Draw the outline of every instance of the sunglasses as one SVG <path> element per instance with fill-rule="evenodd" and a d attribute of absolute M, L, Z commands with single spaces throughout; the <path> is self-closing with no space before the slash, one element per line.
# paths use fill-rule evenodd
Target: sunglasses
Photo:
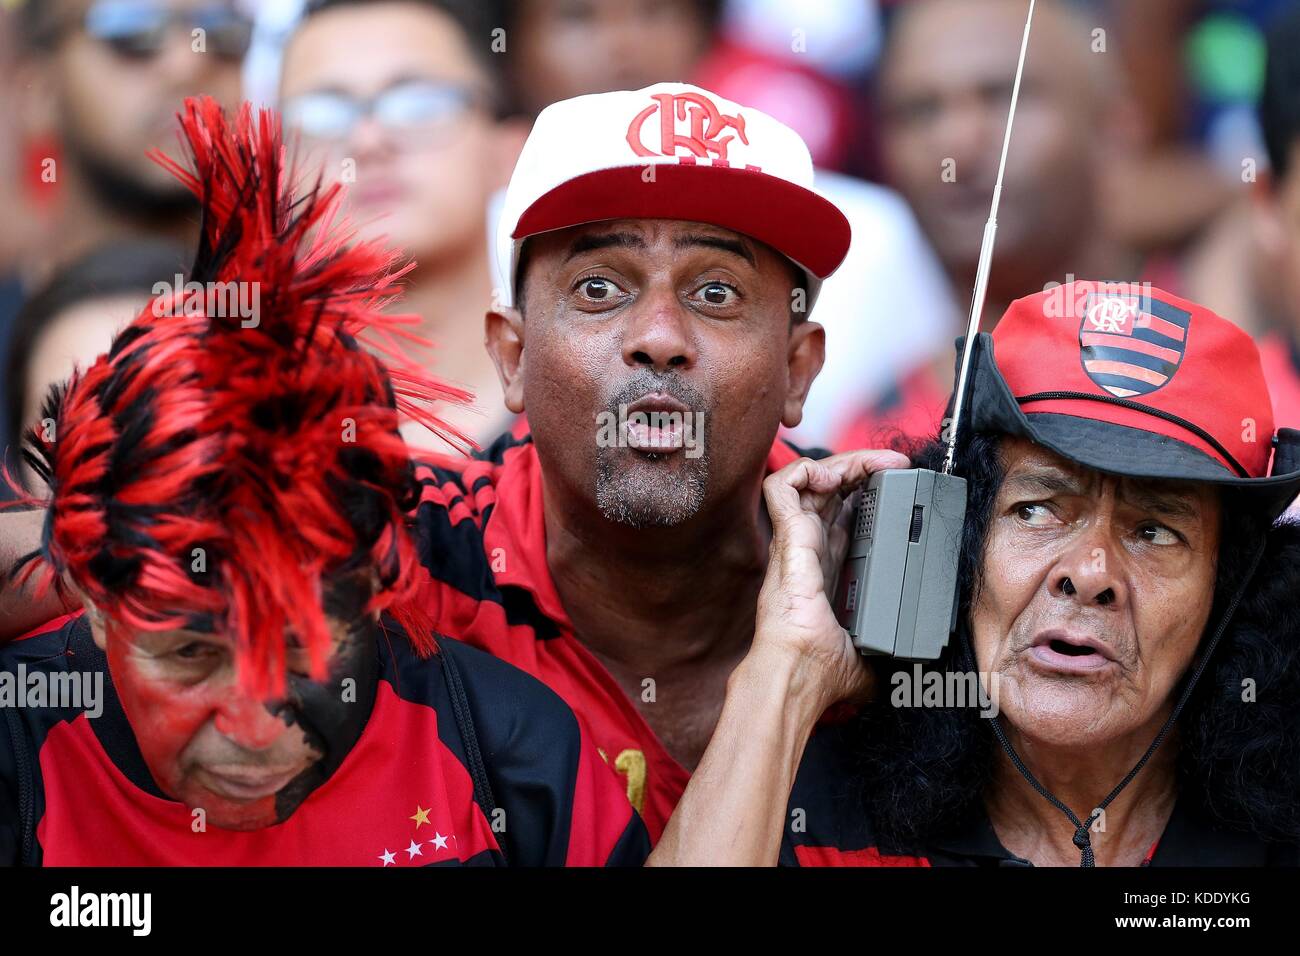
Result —
<path fill-rule="evenodd" d="M 151 0 L 99 0 L 88 9 L 83 22 L 85 32 L 123 57 L 135 59 L 151 58 L 163 50 L 173 29 L 202 30 L 207 51 L 223 59 L 242 60 L 251 45 L 253 22 L 232 7 L 219 3 L 188 9 L 175 9 Z"/>
<path fill-rule="evenodd" d="M 368 99 L 362 99 L 335 92 L 311 92 L 287 99 L 282 105 L 282 117 L 287 128 L 295 129 L 307 137 L 319 140 L 340 141 L 349 137 L 364 117 L 371 116 L 388 131 L 421 140 L 433 139 L 449 131 L 456 121 L 483 99 L 467 88 L 427 81 L 408 81 L 393 86 Z"/>

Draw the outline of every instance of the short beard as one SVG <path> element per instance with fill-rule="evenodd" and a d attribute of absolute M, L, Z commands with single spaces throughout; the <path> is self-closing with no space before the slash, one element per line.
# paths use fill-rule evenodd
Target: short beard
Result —
<path fill-rule="evenodd" d="M 607 520 L 637 529 L 676 526 L 693 517 L 703 505 L 709 484 L 709 446 L 701 433 L 698 457 L 688 457 L 685 448 L 672 453 L 683 457 L 682 473 L 670 474 L 665 466 L 658 466 L 670 455 L 635 451 L 619 447 L 597 447 L 595 501 L 600 512 Z M 642 370 L 610 400 L 607 413 L 616 417 L 620 406 L 627 406 L 653 390 L 673 397 L 696 413 L 704 414 L 706 407 L 705 399 L 698 391 L 671 372 L 665 375 Z M 616 458 L 621 452 L 629 458 L 624 469 L 616 466 Z"/>
<path fill-rule="evenodd" d="M 596 504 L 603 517 L 610 521 L 636 528 L 669 527 L 683 523 L 694 516 L 703 504 L 708 486 L 709 462 L 707 452 L 694 459 L 685 459 L 685 473 L 679 476 L 659 471 L 642 471 L 637 469 L 615 472 L 611 457 L 622 449 L 600 448 L 597 455 Z M 650 465 L 667 457 L 661 453 L 644 454 L 645 464 Z"/>
<path fill-rule="evenodd" d="M 198 201 L 188 189 L 177 181 L 166 185 L 157 185 L 130 171 L 123 169 L 95 153 L 94 149 L 81 142 L 75 134 L 69 134 L 64 142 L 69 158 L 83 174 L 90 191 L 101 206 L 130 220 L 141 222 L 156 222 L 179 219 L 188 214 L 193 215 L 199 210 Z"/>

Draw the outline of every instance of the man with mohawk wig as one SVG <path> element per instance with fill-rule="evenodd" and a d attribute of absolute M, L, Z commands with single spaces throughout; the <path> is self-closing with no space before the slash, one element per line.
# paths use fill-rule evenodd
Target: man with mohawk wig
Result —
<path fill-rule="evenodd" d="M 156 297 L 95 364 L 52 394 L 26 456 L 50 489 L 42 547 L 22 563 L 22 574 L 71 591 L 85 609 L 0 649 L 0 862 L 39 865 L 521 865 L 640 863 L 648 852 L 645 831 L 614 777 L 559 697 L 519 670 L 432 632 L 409 603 L 419 566 L 406 515 L 416 501 L 414 470 L 398 429 L 401 412 L 451 440 L 459 439 L 429 411 L 431 403 L 465 397 L 395 359 L 389 367 L 372 350 L 393 356 L 405 321 L 381 313 L 402 274 L 392 254 L 335 226 L 338 187 L 294 193 L 276 117 L 244 107 L 232 123 L 212 100 L 188 100 L 181 121 L 194 166 L 187 170 L 158 156 L 202 201 L 202 240 L 189 281 Z"/>

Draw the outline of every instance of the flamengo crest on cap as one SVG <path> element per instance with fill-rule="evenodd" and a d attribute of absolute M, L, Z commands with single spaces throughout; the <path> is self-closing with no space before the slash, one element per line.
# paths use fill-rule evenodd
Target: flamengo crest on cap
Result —
<path fill-rule="evenodd" d="M 1082 364 L 1090 379 L 1110 394 L 1124 398 L 1148 394 L 1168 383 L 1181 364 L 1191 317 L 1190 313 L 1155 298 L 1126 292 L 1090 293 L 1085 302 L 1079 333 Z"/>
<path fill-rule="evenodd" d="M 738 138 L 742 144 L 748 145 L 745 118 L 739 113 L 725 116 L 711 99 L 698 92 L 676 93 L 659 93 L 651 95 L 654 102 L 636 114 L 629 125 L 625 139 L 637 156 L 652 157 L 657 155 L 676 156 L 684 164 L 692 164 L 700 160 L 712 160 L 712 165 L 731 166 L 728 157 L 729 144 Z M 659 153 L 646 146 L 644 138 L 648 120 L 657 112 L 659 116 Z M 745 165 L 748 170 L 759 171 L 759 166 Z M 720 135 L 726 130 L 734 130 L 734 134 Z"/>

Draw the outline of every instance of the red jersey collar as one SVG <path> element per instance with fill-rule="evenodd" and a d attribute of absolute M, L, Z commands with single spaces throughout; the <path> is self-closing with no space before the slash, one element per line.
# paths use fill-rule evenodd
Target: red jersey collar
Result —
<path fill-rule="evenodd" d="M 538 609 L 562 628 L 572 632 L 572 626 L 565 612 L 547 565 L 542 470 L 535 446 L 530 439 L 506 451 L 496 485 L 496 502 L 483 530 L 484 551 L 498 586 L 518 587 L 531 593 Z M 801 457 L 801 453 L 779 437 L 774 442 L 765 461 L 765 474 L 770 474 Z"/>

